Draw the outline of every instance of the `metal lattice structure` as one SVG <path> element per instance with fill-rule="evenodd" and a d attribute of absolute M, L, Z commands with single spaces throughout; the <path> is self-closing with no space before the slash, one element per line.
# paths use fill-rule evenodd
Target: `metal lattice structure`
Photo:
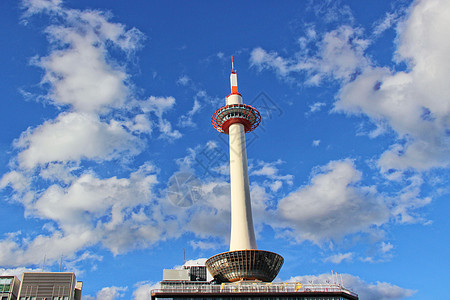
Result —
<path fill-rule="evenodd" d="M 244 125 L 245 131 L 246 133 L 254 130 L 259 125 L 261 121 L 261 117 L 259 112 L 253 107 L 249 105 L 243 104 L 230 104 L 220 108 L 213 114 L 211 118 L 211 122 L 215 129 L 222 133 L 228 133 L 229 125 L 236 123 L 240 123 Z"/>
<path fill-rule="evenodd" d="M 206 261 L 206 266 L 213 277 L 220 282 L 232 282 L 240 280 L 257 280 L 265 282 L 271 282 L 276 277 L 284 262 L 283 257 L 275 253 L 261 250 L 252 249 L 250 250 L 244 250 L 230 251 L 213 256 Z"/>

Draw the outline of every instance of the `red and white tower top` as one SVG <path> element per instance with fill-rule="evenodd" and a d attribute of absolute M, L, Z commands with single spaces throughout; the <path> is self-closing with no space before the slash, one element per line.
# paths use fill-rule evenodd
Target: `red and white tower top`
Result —
<path fill-rule="evenodd" d="M 230 76 L 231 93 L 228 96 L 226 102 L 227 105 L 220 108 L 212 115 L 211 122 L 215 129 L 222 133 L 228 134 L 230 125 L 236 123 L 242 124 L 246 133 L 254 130 L 261 123 L 261 117 L 259 112 L 253 107 L 249 105 L 243 104 L 242 97 L 238 92 L 237 73 L 234 67 L 234 62 L 232 57 L 232 68 Z"/>

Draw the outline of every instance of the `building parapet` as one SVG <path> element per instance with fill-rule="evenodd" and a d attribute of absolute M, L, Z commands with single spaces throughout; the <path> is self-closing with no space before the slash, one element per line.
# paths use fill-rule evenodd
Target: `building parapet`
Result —
<path fill-rule="evenodd" d="M 159 289 L 153 289 L 150 294 L 163 293 L 177 294 L 188 293 L 250 293 L 254 294 L 261 293 L 307 293 L 311 292 L 334 293 L 344 293 L 358 298 L 357 294 L 338 284 L 332 284 L 328 283 L 324 284 L 313 284 L 311 283 L 303 284 L 299 282 L 267 283 L 259 282 L 250 282 L 240 281 L 242 282 L 215 284 L 192 284 L 181 282 L 165 284 Z"/>

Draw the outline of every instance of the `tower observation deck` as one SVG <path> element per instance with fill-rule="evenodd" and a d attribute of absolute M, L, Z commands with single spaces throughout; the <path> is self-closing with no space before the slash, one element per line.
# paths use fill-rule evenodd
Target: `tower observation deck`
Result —
<path fill-rule="evenodd" d="M 257 249 L 253 225 L 249 184 L 245 134 L 257 128 L 261 121 L 260 113 L 252 106 L 244 104 L 241 95 L 238 91 L 237 76 L 232 59 L 232 69 L 230 77 L 231 91 L 226 100 L 226 105 L 218 109 L 212 116 L 211 121 L 214 128 L 220 132 L 229 135 L 230 163 L 231 207 L 231 224 L 230 251 L 215 255 L 206 261 L 206 265 L 210 273 L 218 282 L 232 282 L 242 280 L 257 280 L 270 283 L 277 275 L 284 261 L 282 257 L 275 253 Z"/>

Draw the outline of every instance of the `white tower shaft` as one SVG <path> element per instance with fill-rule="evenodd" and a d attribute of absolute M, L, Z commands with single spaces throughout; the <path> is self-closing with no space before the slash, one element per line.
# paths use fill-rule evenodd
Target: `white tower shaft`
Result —
<path fill-rule="evenodd" d="M 231 228 L 230 251 L 240 250 L 257 249 L 252 217 L 251 203 L 249 185 L 246 146 L 244 125 L 240 123 L 235 123 L 230 125 L 229 130 L 230 166 L 231 204 Z M 232 72 L 230 79 L 232 92 L 227 98 L 227 105 L 236 104 L 242 104 L 242 97 L 237 91 L 237 77 L 235 72 Z"/>

